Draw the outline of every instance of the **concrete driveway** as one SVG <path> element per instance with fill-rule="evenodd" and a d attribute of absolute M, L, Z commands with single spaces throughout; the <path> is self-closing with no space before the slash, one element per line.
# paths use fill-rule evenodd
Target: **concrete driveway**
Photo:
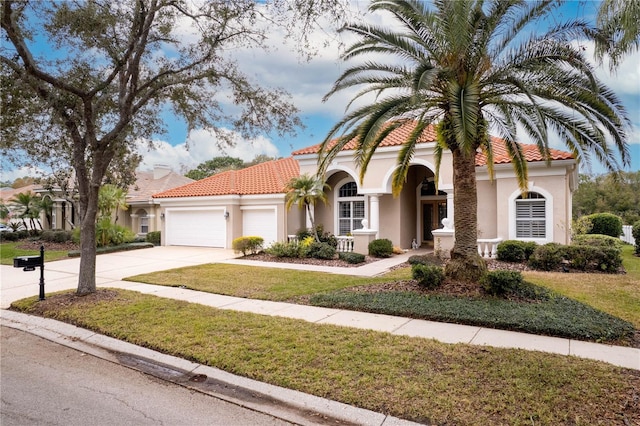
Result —
<path fill-rule="evenodd" d="M 96 278 L 98 286 L 107 286 L 126 277 L 139 274 L 195 265 L 217 262 L 237 257 L 233 250 L 199 247 L 161 246 L 152 248 L 97 255 Z M 0 279 L 1 283 L 0 308 L 7 309 L 13 301 L 32 296 L 38 295 L 39 287 L 40 269 L 26 273 L 22 269 L 0 264 Z M 45 262 L 45 290 L 46 294 L 58 291 L 77 288 L 80 258 L 70 258 L 53 262 Z"/>

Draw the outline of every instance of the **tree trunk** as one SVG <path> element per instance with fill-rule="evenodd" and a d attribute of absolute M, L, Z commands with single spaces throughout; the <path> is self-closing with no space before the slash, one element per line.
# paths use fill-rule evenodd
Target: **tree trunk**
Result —
<path fill-rule="evenodd" d="M 453 160 L 454 214 L 455 241 L 451 254 L 451 259 L 445 270 L 447 276 L 456 280 L 476 284 L 486 269 L 486 264 L 477 251 L 477 196 L 475 162 L 475 155 L 466 156 L 458 149 L 452 150 Z"/>
<path fill-rule="evenodd" d="M 306 203 L 308 204 L 305 204 L 306 208 L 312 228 L 312 231 L 316 242 L 320 242 L 319 236 L 317 232 L 317 229 L 315 225 L 312 213 L 310 204 Z"/>
<path fill-rule="evenodd" d="M 96 283 L 96 225 L 99 185 L 89 184 L 80 187 L 80 201 L 79 205 L 80 211 L 80 251 L 81 255 L 79 273 L 79 278 L 77 290 L 77 295 L 84 295 L 93 293 L 97 290 Z M 81 193 L 86 191 L 86 195 Z"/>

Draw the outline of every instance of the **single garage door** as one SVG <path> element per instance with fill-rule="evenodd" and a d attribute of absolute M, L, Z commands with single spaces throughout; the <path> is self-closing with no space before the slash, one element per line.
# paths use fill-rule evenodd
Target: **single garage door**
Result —
<path fill-rule="evenodd" d="M 165 218 L 166 222 L 166 245 L 172 245 L 214 247 L 225 247 L 226 239 L 226 222 L 223 209 L 208 209 L 206 210 L 167 210 Z"/>
<path fill-rule="evenodd" d="M 264 245 L 268 246 L 277 240 L 277 230 L 276 211 L 272 207 L 271 209 L 248 209 L 242 210 L 243 220 L 243 231 L 242 236 L 261 236 L 264 240 Z"/>

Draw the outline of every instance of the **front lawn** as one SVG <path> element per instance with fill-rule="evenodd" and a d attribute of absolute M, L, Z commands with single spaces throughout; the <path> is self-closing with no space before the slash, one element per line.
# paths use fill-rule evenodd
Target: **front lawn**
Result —
<path fill-rule="evenodd" d="M 126 341 L 254 379 L 426 424 L 475 425 L 509 425 L 518 424 L 549 425 L 640 424 L 640 375 L 637 371 L 627 370 L 591 360 L 522 350 L 445 344 L 431 340 L 335 326 L 311 324 L 305 321 L 223 310 L 129 291 L 109 289 L 84 297 L 77 297 L 71 292 L 49 296 L 43 303 L 32 298 L 13 303 L 14 308 L 29 313 L 55 318 Z M 279 269 L 277 274 L 288 275 Z"/>
<path fill-rule="evenodd" d="M 351 289 L 411 280 L 411 270 L 407 267 L 398 269 L 380 277 L 368 278 L 305 271 L 222 264 L 209 264 L 135 276 L 126 279 L 133 281 L 170 286 L 183 286 L 189 289 L 232 296 L 280 301 L 287 301 L 417 318 L 482 326 L 585 340 L 621 343 L 634 333 L 634 325 L 592 307 L 580 302 L 553 294 L 548 298 L 526 303 L 485 297 L 459 297 L 387 290 L 371 292 L 364 291 L 356 292 Z M 620 283 L 621 275 L 607 275 L 616 283 Z"/>
<path fill-rule="evenodd" d="M 12 242 L 4 241 L 0 244 L 0 264 L 5 265 L 13 265 L 13 258 L 20 256 L 27 256 L 40 255 L 40 251 L 39 248 L 29 249 L 17 248 L 25 243 L 22 241 Z M 45 245 L 45 262 L 48 262 L 67 258 L 68 254 L 68 250 L 50 250 L 46 249 L 46 242 Z"/>

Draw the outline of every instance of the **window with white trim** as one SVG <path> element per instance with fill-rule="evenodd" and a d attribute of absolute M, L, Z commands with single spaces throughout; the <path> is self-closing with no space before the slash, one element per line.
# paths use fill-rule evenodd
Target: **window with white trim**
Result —
<path fill-rule="evenodd" d="M 543 195 L 536 192 L 529 192 L 524 196 L 520 195 L 516 200 L 516 238 L 522 238 L 542 239 L 546 238 L 546 201 Z"/>
<path fill-rule="evenodd" d="M 143 234 L 147 234 L 149 231 L 149 219 L 146 211 L 142 211 L 139 215 L 140 233 Z"/>
<path fill-rule="evenodd" d="M 365 208 L 364 195 L 357 194 L 357 186 L 355 182 L 348 182 L 340 187 L 338 191 L 338 235 L 345 235 L 350 234 L 353 230 L 362 228 L 362 221 L 365 217 Z"/>

